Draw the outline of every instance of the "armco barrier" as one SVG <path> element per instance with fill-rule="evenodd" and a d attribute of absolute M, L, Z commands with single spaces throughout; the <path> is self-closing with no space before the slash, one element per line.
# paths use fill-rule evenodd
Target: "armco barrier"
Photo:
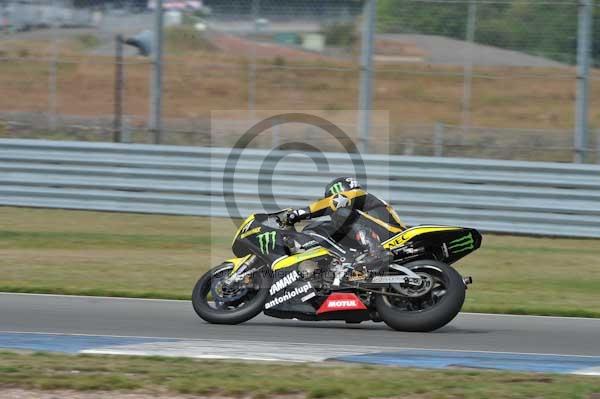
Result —
<path fill-rule="evenodd" d="M 600 237 L 600 166 L 450 158 L 367 155 L 363 157 L 367 170 L 369 191 L 384 194 L 409 225 L 432 223 L 472 226 L 484 231 L 570 237 Z M 225 165 L 231 149 L 31 140 L 0 139 L 0 205 L 194 215 L 228 216 L 222 180 L 234 172 Z M 304 206 L 321 195 L 326 182 L 340 175 L 354 174 L 353 166 L 346 154 L 326 153 L 328 170 L 319 172 L 312 160 L 301 154 L 271 153 L 285 157 L 278 162 L 271 161 L 266 150 L 245 150 L 236 167 L 233 192 L 242 215 L 265 208 Z M 273 196 L 260 199 L 258 194 L 272 191 Z"/>

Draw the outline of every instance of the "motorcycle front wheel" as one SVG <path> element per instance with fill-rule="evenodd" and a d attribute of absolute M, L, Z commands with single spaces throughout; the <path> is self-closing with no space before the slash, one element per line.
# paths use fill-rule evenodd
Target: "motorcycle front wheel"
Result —
<path fill-rule="evenodd" d="M 423 280 L 423 284 L 418 287 L 407 287 L 392 283 L 386 291 L 393 295 L 377 295 L 375 299 L 376 308 L 383 321 L 390 327 L 398 331 L 417 332 L 428 332 L 441 328 L 452 320 L 460 311 L 464 302 L 466 286 L 460 274 L 452 267 L 444 263 L 431 260 L 419 260 L 402 265 L 420 276 Z"/>
<path fill-rule="evenodd" d="M 197 281 L 192 293 L 192 301 L 193 307 L 198 316 L 209 323 L 218 324 L 239 324 L 251 319 L 259 314 L 262 310 L 269 293 L 269 277 L 264 270 L 260 270 L 238 282 L 234 284 L 226 284 L 226 280 L 233 268 L 232 264 L 225 263 L 210 270 Z"/>

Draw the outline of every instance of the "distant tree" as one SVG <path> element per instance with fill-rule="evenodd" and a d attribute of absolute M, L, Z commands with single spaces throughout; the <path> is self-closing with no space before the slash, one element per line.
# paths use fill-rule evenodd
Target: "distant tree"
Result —
<path fill-rule="evenodd" d="M 577 2 L 564 2 L 552 4 L 544 2 L 514 0 L 510 2 L 496 3 L 481 2 L 477 4 L 477 14 L 475 40 L 480 43 L 521 51 L 554 59 L 563 62 L 575 63 L 577 46 Z M 410 0 L 379 0 L 378 13 L 378 29 L 382 32 L 431 34 L 451 37 L 465 40 L 469 0 L 454 2 L 430 2 Z M 594 39 L 600 39 L 600 7 L 594 7 Z M 593 55 L 600 60 L 600 40 L 593 40 Z"/>
<path fill-rule="evenodd" d="M 321 29 L 321 33 L 325 36 L 326 45 L 337 47 L 351 47 L 357 42 L 357 35 L 355 29 L 355 24 L 352 22 L 345 23 L 341 22 L 339 23 L 327 24 Z"/>
<path fill-rule="evenodd" d="M 424 2 L 400 0 L 379 0 L 378 5 L 378 27 L 380 31 L 398 33 L 415 33 L 434 34 L 459 38 L 464 38 L 466 30 L 466 23 L 468 6 L 464 3 L 456 3 Z"/>

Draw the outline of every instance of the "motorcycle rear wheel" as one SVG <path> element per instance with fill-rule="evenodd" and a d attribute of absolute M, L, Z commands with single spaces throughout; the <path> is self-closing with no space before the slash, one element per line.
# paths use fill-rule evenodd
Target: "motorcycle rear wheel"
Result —
<path fill-rule="evenodd" d="M 435 283 L 438 293 L 444 293 L 439 297 L 435 296 L 434 288 L 430 292 L 430 297 L 402 298 L 383 295 L 377 295 L 375 299 L 376 308 L 383 321 L 390 327 L 398 331 L 417 332 L 428 332 L 441 328 L 455 318 L 461 309 L 465 299 L 466 288 L 461 276 L 454 268 L 442 262 L 430 260 L 422 260 L 408 263 L 403 266 L 418 274 L 430 276 Z M 388 291 L 395 294 L 399 293 L 391 287 Z"/>
<path fill-rule="evenodd" d="M 212 307 L 209 298 L 211 291 L 211 286 L 214 278 L 222 278 L 224 273 L 226 275 L 233 266 L 225 263 L 212 269 L 203 275 L 197 282 L 192 293 L 192 302 L 194 310 L 199 317 L 208 322 L 214 324 L 225 324 L 230 325 L 239 324 L 249 320 L 256 316 L 262 311 L 269 293 L 269 278 L 264 271 L 258 271 L 252 275 L 253 285 L 259 288 L 251 291 L 234 303 L 239 303 L 239 307 L 223 309 Z"/>

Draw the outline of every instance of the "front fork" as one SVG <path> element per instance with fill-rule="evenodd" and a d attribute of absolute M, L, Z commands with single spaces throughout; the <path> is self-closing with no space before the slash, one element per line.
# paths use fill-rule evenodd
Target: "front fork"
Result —
<path fill-rule="evenodd" d="M 241 260 L 232 270 L 229 276 L 225 279 L 224 283 L 228 285 L 241 282 L 243 281 L 248 284 L 250 283 L 250 276 L 255 273 L 262 269 L 265 265 L 257 265 L 257 259 L 258 259 L 256 255 L 249 255 L 244 258 L 241 258 Z"/>

